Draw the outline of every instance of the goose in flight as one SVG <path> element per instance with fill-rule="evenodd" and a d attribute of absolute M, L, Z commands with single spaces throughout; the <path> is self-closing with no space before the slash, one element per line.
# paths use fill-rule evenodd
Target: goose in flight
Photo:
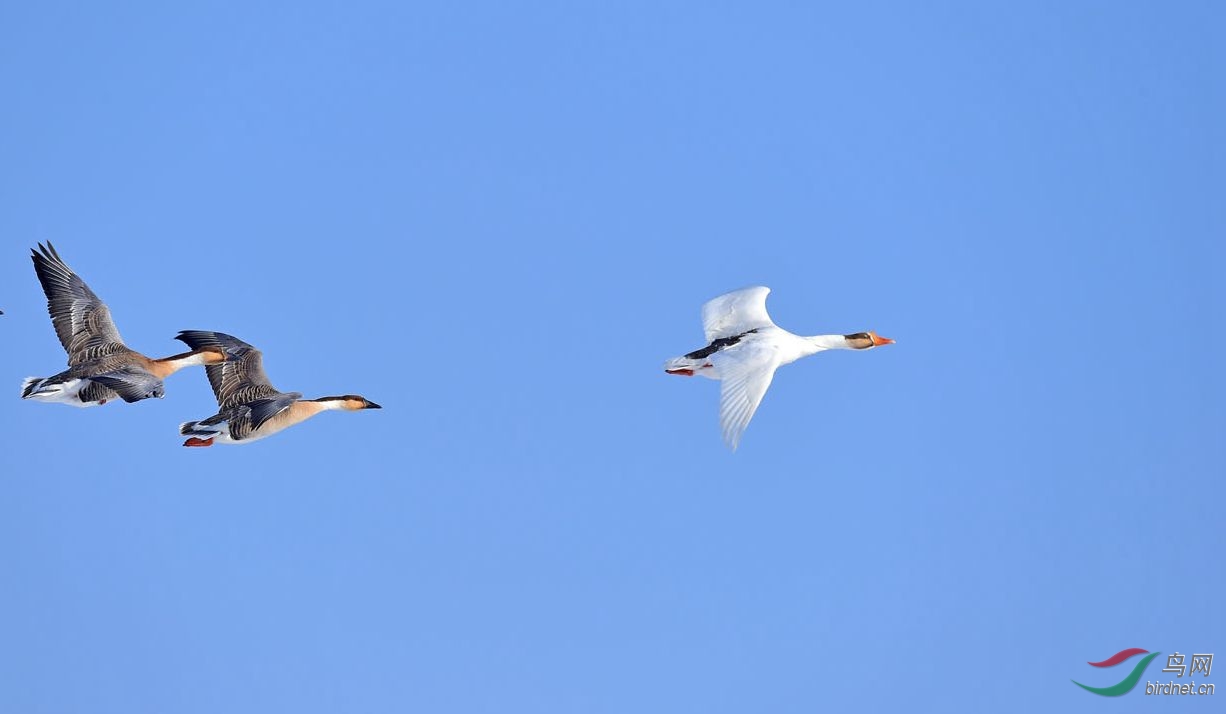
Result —
<path fill-rule="evenodd" d="M 766 299 L 771 289 L 759 286 L 742 289 L 716 297 L 703 305 L 702 319 L 708 346 L 665 362 L 665 372 L 681 376 L 698 375 L 721 381 L 720 417 L 723 440 L 734 452 L 747 426 L 771 383 L 777 368 L 818 352 L 831 349 L 865 350 L 895 342 L 870 331 L 844 335 L 797 336 L 776 326 L 767 312 Z"/>
<path fill-rule="evenodd" d="M 203 420 L 186 422 L 180 425 L 180 434 L 190 437 L 182 444 L 187 447 L 206 447 L 218 443 L 245 443 L 267 437 L 327 410 L 354 411 L 364 409 L 381 409 L 379 405 L 357 395 L 331 396 L 308 400 L 299 392 L 281 392 L 271 385 L 262 367 L 262 353 L 252 346 L 227 334 L 209 331 L 184 331 L 175 337 L 194 349 L 220 348 L 230 357 L 226 362 L 208 366 L 206 372 L 220 408 L 218 413 Z"/>
<path fill-rule="evenodd" d="M 29 377 L 22 383 L 21 398 L 84 407 L 102 405 L 118 396 L 128 403 L 164 395 L 163 379 L 186 366 L 216 364 L 225 361 L 225 352 L 212 346 L 158 359 L 151 359 L 127 347 L 118 332 L 107 307 L 76 273 L 66 266 L 49 241 L 45 247 L 40 243 L 32 255 L 35 271 L 47 298 L 49 314 L 58 337 L 68 355 L 68 369 L 50 377 Z"/>

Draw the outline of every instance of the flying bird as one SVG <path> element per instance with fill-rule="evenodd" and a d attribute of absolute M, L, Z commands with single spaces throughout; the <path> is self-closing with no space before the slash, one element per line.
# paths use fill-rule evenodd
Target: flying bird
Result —
<path fill-rule="evenodd" d="M 69 369 L 47 378 L 31 377 L 23 380 L 21 398 L 84 407 L 101 405 L 119 397 L 128 403 L 164 395 L 163 379 L 184 367 L 219 363 L 225 360 L 225 352 L 212 346 L 158 359 L 152 359 L 129 348 L 124 344 L 107 307 L 79 276 L 66 265 L 49 242 L 32 251 L 34 268 L 48 301 L 48 309 L 55 331 L 68 356 Z"/>
<path fill-rule="evenodd" d="M 194 349 L 220 348 L 230 357 L 226 362 L 206 367 L 206 372 L 220 408 L 218 413 L 203 420 L 186 422 L 180 425 L 180 434 L 190 437 L 182 444 L 187 447 L 206 447 L 218 443 L 245 443 L 269 436 L 328 410 L 355 411 L 365 409 L 381 409 L 379 405 L 357 395 L 330 396 L 307 400 L 298 392 L 281 392 L 271 385 L 262 367 L 262 353 L 251 345 L 227 334 L 209 331 L 184 331 L 175 337 Z"/>
<path fill-rule="evenodd" d="M 734 451 L 772 381 L 775 372 L 779 367 L 824 350 L 835 349 L 865 350 L 895 342 L 870 331 L 844 335 L 798 336 L 774 325 L 766 309 L 766 299 L 771 289 L 759 286 L 741 289 L 717 297 L 702 305 L 702 320 L 708 346 L 665 362 L 666 373 L 682 376 L 698 375 L 721 381 L 720 417 L 723 440 Z"/>

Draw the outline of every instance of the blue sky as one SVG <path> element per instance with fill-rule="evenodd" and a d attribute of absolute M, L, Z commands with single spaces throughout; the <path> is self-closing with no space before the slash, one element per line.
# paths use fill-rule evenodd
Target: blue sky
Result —
<path fill-rule="evenodd" d="M 6 7 L 0 27 L 1 133 L 0 374 L 12 390 L 0 407 L 8 438 L 0 499 L 0 711 L 46 713 L 431 711 L 478 712 L 1150 711 L 1143 691 L 1103 700 L 1070 684 L 1111 685 L 1125 673 L 1086 666 L 1129 646 L 1164 652 L 1146 674 L 1156 680 L 1166 653 L 1223 651 L 1224 381 L 1221 374 L 1226 167 L 1224 10 L 1214 3 L 329 3 L 181 6 L 138 3 Z M 384 405 L 383 411 L 327 415 L 250 447 L 182 449 L 177 424 L 215 411 L 201 371 L 172 376 L 166 399 L 83 411 L 19 401 L 20 379 L 60 371 L 64 361 L 27 255 L 47 239 L 109 304 L 129 345 L 154 356 L 175 352 L 178 329 L 225 330 L 261 347 L 273 384 L 311 396 L 356 392 Z M 699 305 L 722 291 L 769 284 L 774 320 L 800 334 L 877 330 L 899 344 L 867 353 L 827 353 L 782 369 L 735 455 L 719 443 L 716 383 L 664 376 L 662 360 L 702 346 Z"/>

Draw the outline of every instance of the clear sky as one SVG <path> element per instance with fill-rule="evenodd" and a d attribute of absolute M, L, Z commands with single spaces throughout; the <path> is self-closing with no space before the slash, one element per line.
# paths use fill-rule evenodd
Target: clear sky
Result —
<path fill-rule="evenodd" d="M 1218 2 L 852 3 L 388 3 L 299 1 L 274 3 L 10 3 L 0 15 L 0 334 L 0 421 L 6 429 L 0 515 L 0 712 L 45 713 L 589 712 L 1152 711 L 1143 690 L 1105 700 L 1071 684 L 1111 685 L 1126 672 L 1087 666 L 1129 646 L 1163 653 L 1141 680 L 1172 680 L 1159 669 L 1171 652 L 1226 654 L 1224 551 L 1226 174 L 1226 12 Z M 64 363 L 28 253 L 47 239 L 109 305 L 128 344 L 156 357 L 178 351 L 181 328 L 228 331 L 262 348 L 273 384 L 311 397 L 356 392 L 384 405 L 381 411 L 326 415 L 252 446 L 182 449 L 177 423 L 216 411 L 202 370 L 172 376 L 165 399 L 79 410 L 18 400 L 21 378 L 58 372 Z M 703 345 L 698 308 L 714 295 L 751 284 L 770 285 L 774 320 L 802 335 L 877 330 L 899 344 L 865 353 L 825 353 L 782 369 L 735 455 L 719 442 L 716 383 L 665 376 L 662 361 Z M 1226 690 L 1226 661 L 1207 680 Z"/>

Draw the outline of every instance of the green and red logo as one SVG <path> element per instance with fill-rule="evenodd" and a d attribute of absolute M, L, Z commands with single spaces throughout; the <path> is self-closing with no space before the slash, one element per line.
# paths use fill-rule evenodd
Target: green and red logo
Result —
<path fill-rule="evenodd" d="M 1167 664 L 1160 672 L 1175 675 L 1167 681 L 1146 681 L 1144 691 L 1145 695 L 1213 695 L 1216 689 L 1215 684 L 1202 681 L 1198 684 L 1195 678 L 1198 673 L 1207 678 L 1211 675 L 1213 653 L 1193 653 L 1186 655 L 1176 651 L 1167 657 Z M 1159 653 L 1152 653 L 1140 648 L 1128 648 L 1100 662 L 1088 662 L 1092 666 L 1100 668 L 1113 667 L 1137 655 L 1146 655 L 1136 663 L 1131 672 L 1115 685 L 1104 687 L 1094 687 L 1072 680 L 1074 684 L 1097 695 L 1114 697 L 1128 693 L 1136 686 L 1149 664 Z M 1181 681 L 1186 673 L 1188 678 L 1187 682 Z"/>
<path fill-rule="evenodd" d="M 1072 680 L 1077 685 L 1090 692 L 1103 696 L 1120 696 L 1132 690 L 1140 679 L 1150 662 L 1160 653 L 1156 652 L 1152 653 L 1140 648 L 1130 648 L 1121 651 L 1104 660 L 1097 662 L 1087 662 L 1092 666 L 1100 668 L 1113 667 L 1139 654 L 1147 655 L 1138 662 L 1126 677 L 1116 684 L 1108 687 L 1094 687 Z"/>

